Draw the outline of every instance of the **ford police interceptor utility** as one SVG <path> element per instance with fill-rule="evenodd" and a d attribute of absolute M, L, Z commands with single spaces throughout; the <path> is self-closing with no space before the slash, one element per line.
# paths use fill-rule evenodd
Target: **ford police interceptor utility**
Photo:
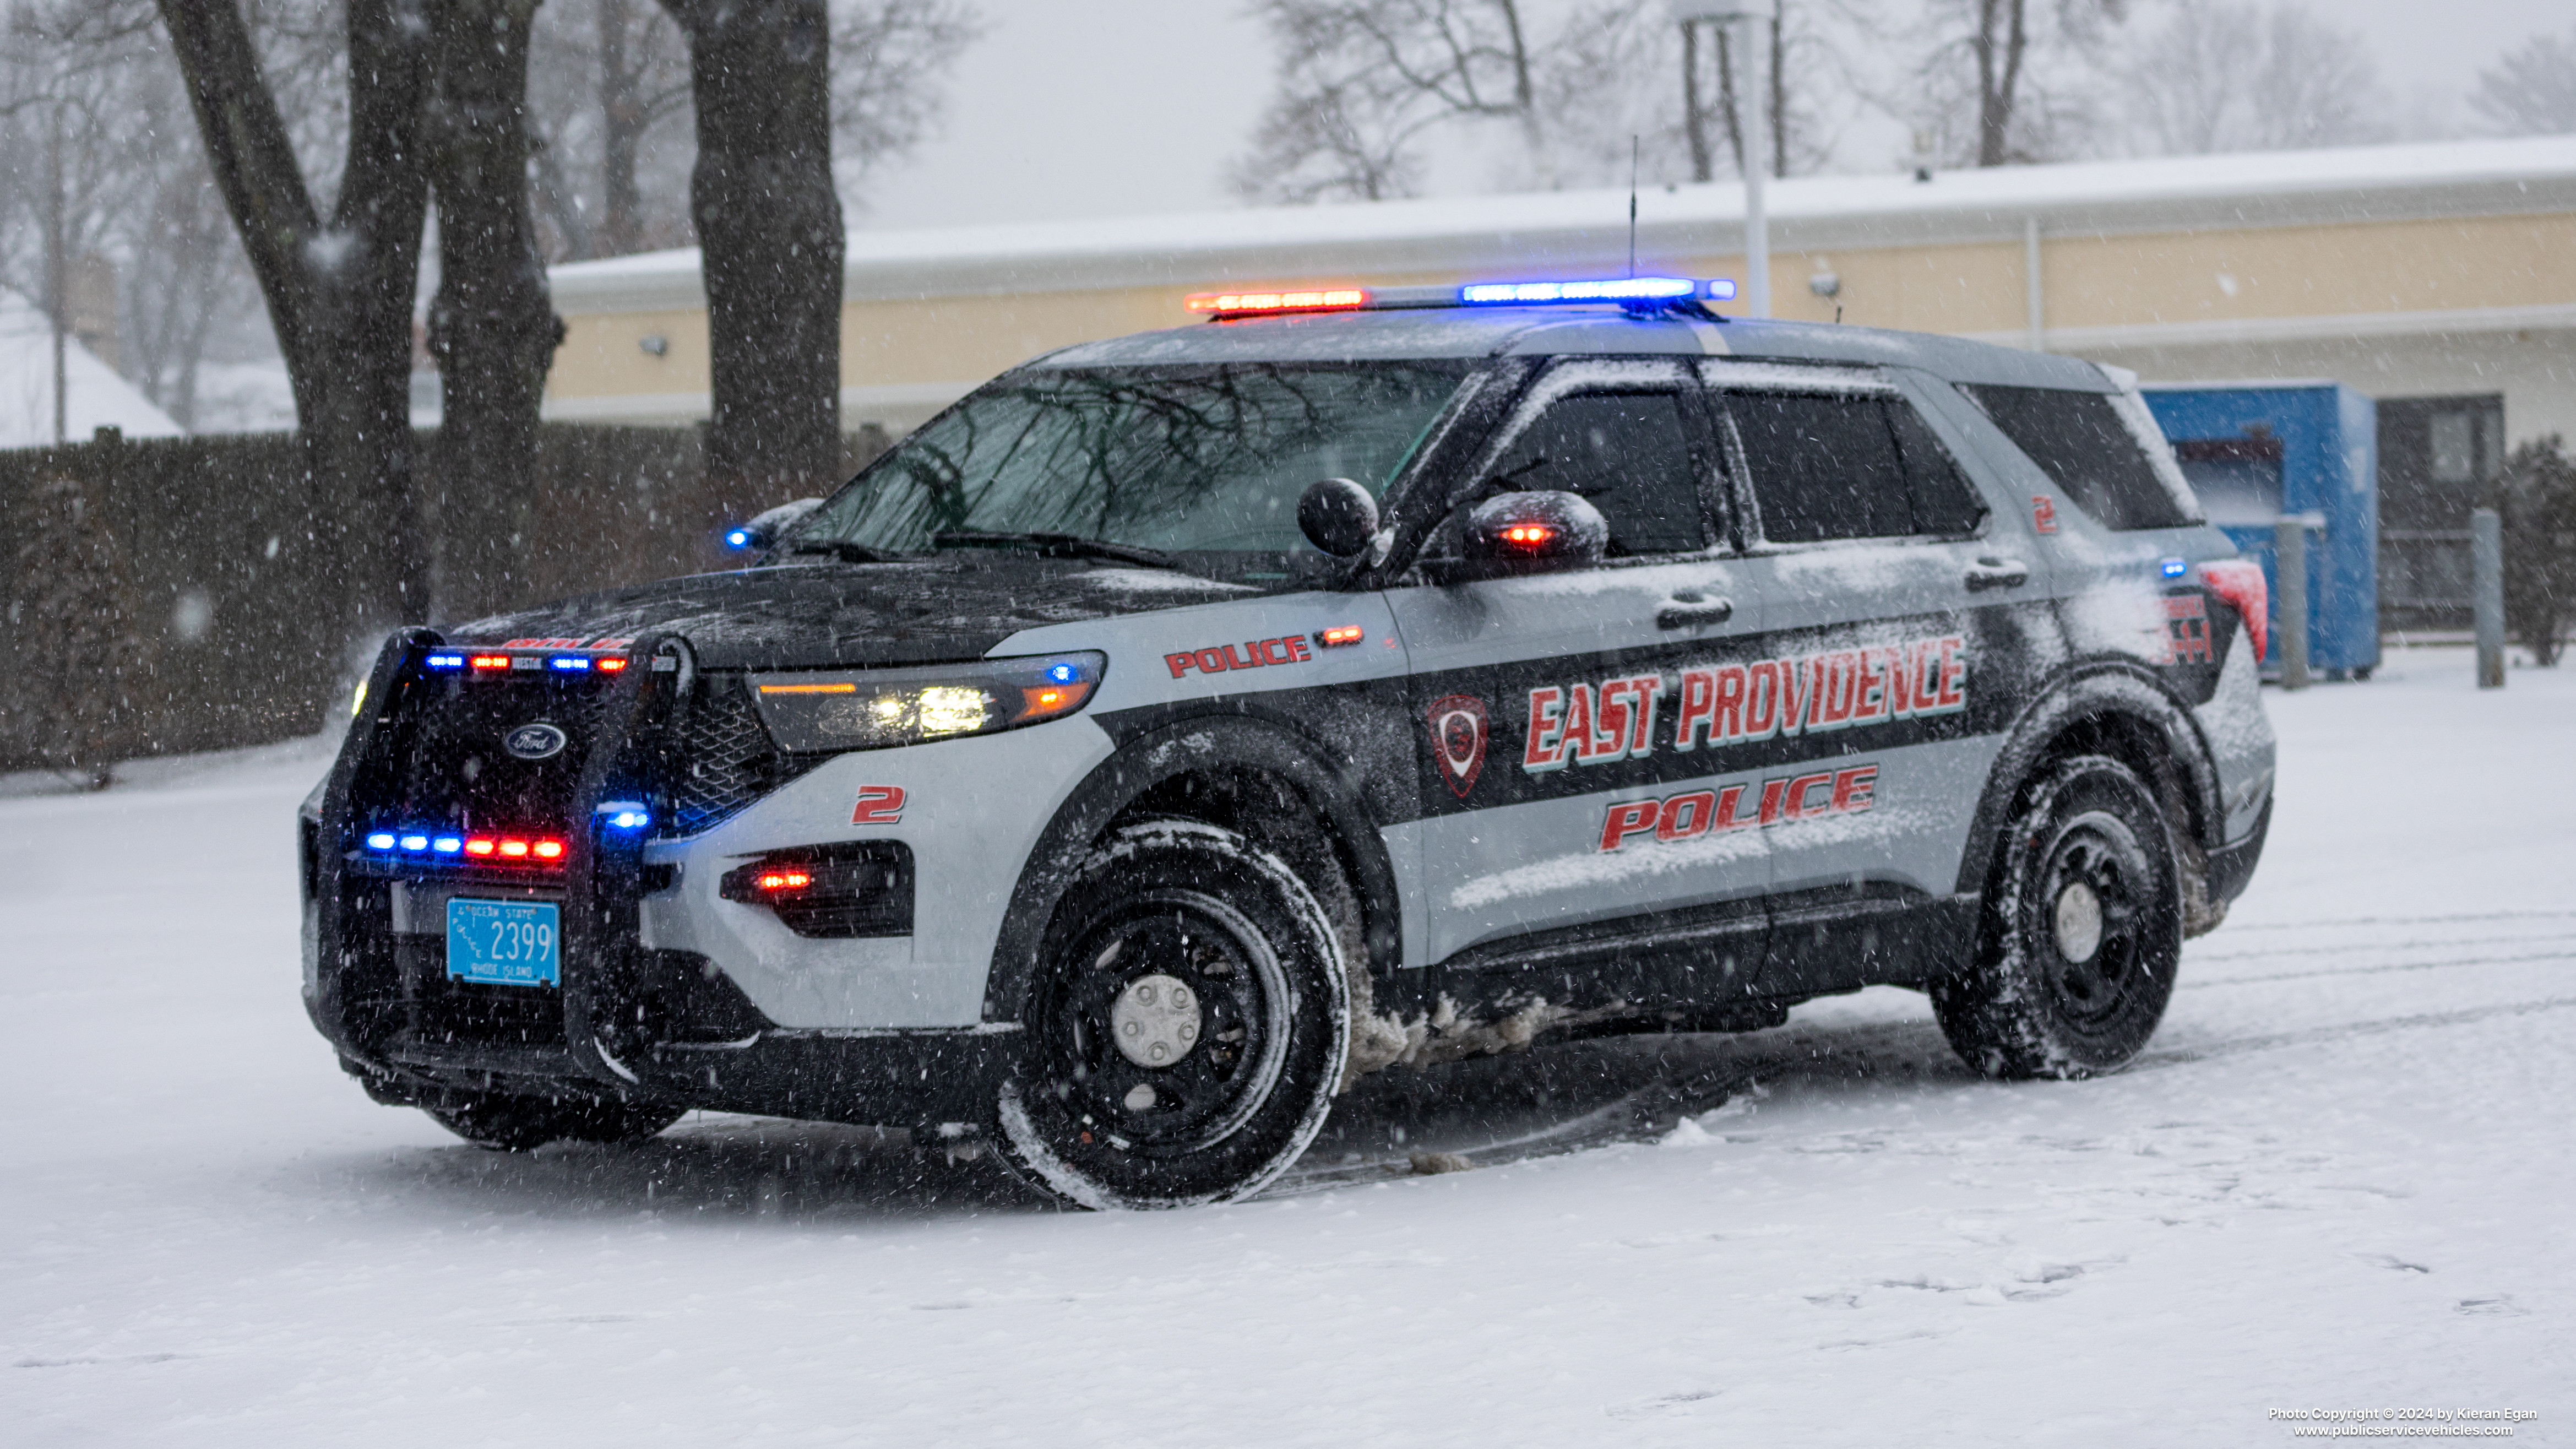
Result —
<path fill-rule="evenodd" d="M 388 640 L 334 771 L 301 815 L 307 1004 L 366 1090 L 494 1147 L 644 1138 L 693 1106 L 986 1136 L 1030 1183 L 1085 1206 L 1170 1206 L 1244 1196 L 1285 1170 L 1358 1074 L 1523 1045 L 1550 1031 L 1744 1031 L 1777 1024 L 1797 1001 L 1881 983 L 1924 989 L 1961 1057 L 1996 1077 L 2076 1077 L 2122 1066 L 2158 1025 L 2184 936 L 2213 927 L 2254 869 L 2270 813 L 2274 744 L 2256 693 L 2267 611 L 2261 574 L 2203 519 L 2129 378 L 2080 361 L 1929 336 L 1717 316 L 1727 283 L 1645 280 L 1203 295 L 1200 325 L 1066 348 L 1000 376 L 907 438 L 835 494 L 740 529 L 756 564 Z"/>

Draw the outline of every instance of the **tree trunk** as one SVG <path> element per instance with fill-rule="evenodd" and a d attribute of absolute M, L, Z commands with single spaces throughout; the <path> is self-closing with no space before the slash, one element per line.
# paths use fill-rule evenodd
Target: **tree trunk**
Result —
<path fill-rule="evenodd" d="M 641 90 L 642 57 L 630 55 L 634 0 L 596 0 L 600 71 L 600 101 L 603 131 L 603 218 L 598 230 L 602 255 L 627 255 L 642 249 L 643 203 L 636 176 L 642 139 L 654 116 Z"/>
<path fill-rule="evenodd" d="M 529 197 L 526 103 L 528 38 L 538 0 L 450 0 L 443 20 L 431 135 L 440 230 L 441 285 L 430 312 L 429 342 L 443 378 L 444 414 L 439 437 L 440 479 L 454 486 L 441 494 L 442 537 L 460 541 L 439 562 L 435 606 L 444 618 L 470 617 L 512 601 L 512 538 L 531 536 L 537 425 L 545 377 L 564 326 L 553 313 Z M 480 555 L 467 552 L 466 538 L 485 545 Z"/>
<path fill-rule="evenodd" d="M 839 482 L 838 390 L 844 232 L 830 165 L 829 17 L 825 0 L 662 0 L 690 41 L 698 146 L 691 195 L 709 314 L 713 415 L 708 437 L 710 480 L 720 505 L 736 518 Z"/>
<path fill-rule="evenodd" d="M 1684 20 L 1681 26 L 1685 126 L 1694 182 L 1707 183 L 1713 178 L 1712 161 L 1705 130 L 1705 113 L 1700 91 L 1700 69 L 1697 40 L 1698 25 L 1696 21 Z"/>
<path fill-rule="evenodd" d="M 341 191 L 328 225 L 320 221 L 236 0 L 159 0 L 159 10 L 186 80 L 211 167 L 260 285 L 290 375 L 308 461 L 312 545 L 323 553 L 329 597 L 342 600 L 352 631 L 395 617 L 422 617 L 426 608 L 426 562 L 413 491 L 413 452 L 408 419 L 411 323 L 427 188 L 427 155 L 419 131 L 432 73 L 432 37 L 415 0 L 347 0 L 351 123 Z"/>
<path fill-rule="evenodd" d="M 1770 137 L 1774 153 L 1770 160 L 1773 177 L 1785 178 L 1787 174 L 1788 142 L 1783 21 L 1776 13 L 1769 23 L 1769 78 Z"/>
<path fill-rule="evenodd" d="M 2027 47 L 2026 0 L 1979 0 L 1979 30 L 1973 42 L 1979 77 L 1979 167 L 1996 167 L 2011 161 L 2010 130 L 2014 116 L 2018 80 Z"/>

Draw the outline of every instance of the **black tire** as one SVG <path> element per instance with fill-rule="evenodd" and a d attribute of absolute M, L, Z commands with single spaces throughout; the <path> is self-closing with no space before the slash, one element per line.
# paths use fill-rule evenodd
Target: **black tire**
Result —
<path fill-rule="evenodd" d="M 684 1110 L 648 1104 L 610 1102 L 577 1095 L 549 1096 L 449 1090 L 419 1104 L 429 1116 L 466 1141 L 491 1150 L 525 1152 L 561 1140 L 606 1144 L 626 1144 L 647 1140 L 677 1121 Z"/>
<path fill-rule="evenodd" d="M 2182 938 L 2182 894 L 2174 833 L 2155 795 L 2126 764 L 2106 756 L 2080 756 L 2056 762 L 2025 791 L 2022 804 L 2000 840 L 1987 891 L 1976 964 L 1968 973 L 1935 983 L 1930 995 L 1943 1031 L 1959 1057 L 1989 1077 L 2074 1079 L 2113 1071 L 2130 1061 L 2152 1036 L 2171 996 Z"/>
<path fill-rule="evenodd" d="M 1258 1191 L 1292 1164 L 1321 1128 L 1348 1055 L 1349 981 L 1340 939 L 1313 893 L 1284 862 L 1229 830 L 1190 821 L 1155 821 L 1119 830 L 1077 870 L 1048 927 L 1023 1011 L 1018 1060 L 996 1103 L 1003 1157 L 1018 1176 L 1050 1195 L 1087 1208 L 1172 1208 L 1239 1199 Z"/>

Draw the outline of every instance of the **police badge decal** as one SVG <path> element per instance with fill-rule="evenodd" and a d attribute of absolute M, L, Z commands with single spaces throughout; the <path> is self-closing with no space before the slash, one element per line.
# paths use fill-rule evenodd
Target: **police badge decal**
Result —
<path fill-rule="evenodd" d="M 1481 699 L 1470 695 L 1449 695 L 1435 701 L 1428 707 L 1427 718 L 1433 749 L 1443 779 L 1458 798 L 1465 799 L 1478 778 L 1485 756 L 1489 732 L 1487 707 Z"/>

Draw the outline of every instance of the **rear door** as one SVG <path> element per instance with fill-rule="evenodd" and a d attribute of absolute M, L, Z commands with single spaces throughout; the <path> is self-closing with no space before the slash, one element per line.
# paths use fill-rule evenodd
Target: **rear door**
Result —
<path fill-rule="evenodd" d="M 1471 474 L 1480 481 L 1463 507 L 1499 492 L 1555 488 L 1587 497 L 1610 523 L 1610 557 L 1596 569 L 1456 584 L 1414 583 L 1387 593 L 1412 665 L 1421 755 L 1421 817 L 1415 826 L 1423 909 L 1408 914 L 1408 960 L 1427 963 L 1532 949 L 1540 932 L 1579 938 L 1595 924 L 1678 907 L 1697 907 L 1736 943 L 1701 955 L 1720 976 L 1748 979 L 1759 953 L 1767 866 L 1757 831 L 1713 832 L 1705 804 L 1656 850 L 1663 801 L 1709 771 L 1705 754 L 1673 749 L 1679 672 L 1690 661 L 1757 627 L 1761 606 L 1745 580 L 1723 509 L 1722 447 L 1685 361 L 1586 358 L 1558 363 L 1534 384 Z M 1434 541 L 1429 572 L 1455 543 Z"/>
<path fill-rule="evenodd" d="M 1740 566 L 1767 607 L 1745 711 L 1721 722 L 1729 765 L 1760 779 L 1759 816 L 1772 863 L 1772 925 L 1762 989 L 1787 994 L 1918 975 L 1923 933 L 1957 923 L 1938 903 L 1955 893 L 1967 835 L 2010 708 L 1995 659 L 2028 652 L 2018 636 L 2024 624 L 2049 617 L 2038 562 L 2013 534 L 2002 500 L 1988 498 L 1959 464 L 1960 441 L 1887 372 L 1711 363 L 1704 370 L 1746 493 L 1747 556 Z"/>

